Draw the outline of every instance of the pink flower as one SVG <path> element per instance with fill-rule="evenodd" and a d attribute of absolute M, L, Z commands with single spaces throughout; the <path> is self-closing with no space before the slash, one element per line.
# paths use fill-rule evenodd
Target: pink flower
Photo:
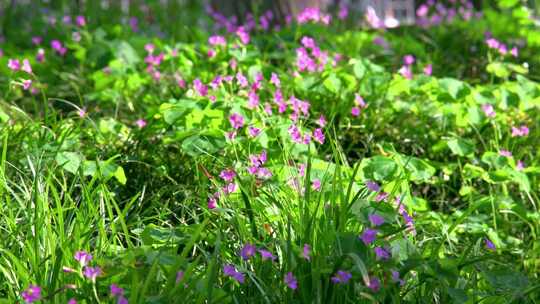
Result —
<path fill-rule="evenodd" d="M 210 58 L 211 58 L 215 57 L 216 53 L 215 50 L 211 49 L 210 48 L 207 52 L 207 56 Z"/>
<path fill-rule="evenodd" d="M 255 91 L 251 90 L 248 94 L 248 102 L 247 107 L 251 109 L 254 109 L 258 107 L 259 103 L 259 97 L 256 93 Z"/>
<path fill-rule="evenodd" d="M 219 176 L 223 179 L 223 180 L 227 182 L 231 182 L 236 176 L 236 175 L 235 171 L 231 170 L 224 170 L 222 171 L 221 172 Z"/>
<path fill-rule="evenodd" d="M 523 137 L 528 135 L 529 133 L 529 129 L 526 125 L 522 125 L 522 126 L 518 128 L 516 127 L 512 127 L 512 132 L 511 136 L 514 137 L 518 136 L 519 137 Z"/>
<path fill-rule="evenodd" d="M 318 142 L 319 144 L 323 144 L 325 140 L 325 137 L 323 133 L 321 128 L 318 128 L 314 130 L 313 135 L 314 140 Z"/>
<path fill-rule="evenodd" d="M 197 78 L 193 82 L 194 89 L 198 92 L 200 96 L 207 96 L 208 92 L 208 88 L 207 86 L 203 84 L 201 80 Z"/>
<path fill-rule="evenodd" d="M 376 195 L 378 196 L 375 197 L 375 201 L 379 202 L 384 201 L 386 200 L 389 195 L 389 194 L 385 192 L 382 192 Z"/>
<path fill-rule="evenodd" d="M 91 261 L 93 258 L 93 257 L 90 253 L 83 251 L 76 251 L 74 255 L 74 259 L 79 262 L 82 266 L 86 266 L 90 260 Z"/>
<path fill-rule="evenodd" d="M 250 36 L 248 32 L 246 30 L 244 26 L 240 26 L 236 31 L 236 34 L 240 40 L 243 44 L 248 44 L 250 41 Z"/>
<path fill-rule="evenodd" d="M 219 194 L 217 191 L 216 193 L 208 198 L 207 205 L 208 209 L 215 209 L 217 206 L 217 198 L 219 198 Z"/>
<path fill-rule="evenodd" d="M 22 64 L 21 70 L 29 74 L 33 73 L 32 72 L 32 69 L 28 59 L 24 59 L 23 62 L 23 66 Z"/>
<path fill-rule="evenodd" d="M 42 42 L 43 38 L 40 36 L 35 36 L 30 40 L 32 40 L 32 44 L 36 45 L 40 45 Z"/>
<path fill-rule="evenodd" d="M 427 5 L 423 4 L 421 5 L 420 5 L 416 11 L 417 18 L 418 17 L 423 17 L 427 16 L 427 15 L 429 11 L 429 7 Z"/>
<path fill-rule="evenodd" d="M 210 36 L 208 40 L 208 43 L 213 46 L 217 46 L 219 45 L 224 46 L 226 45 L 226 41 L 224 37 L 222 36 L 216 35 L 212 35 L 214 36 Z"/>
<path fill-rule="evenodd" d="M 68 304 L 77 304 L 77 301 L 73 298 L 71 298 L 68 302 Z"/>
<path fill-rule="evenodd" d="M 229 121 L 231 125 L 234 129 L 238 129 L 243 127 L 244 123 L 244 117 L 237 113 L 234 113 L 229 116 Z"/>
<path fill-rule="evenodd" d="M 506 150 L 502 149 L 504 150 L 500 150 L 499 153 L 502 156 L 508 157 L 512 157 L 512 153 L 510 151 Z"/>
<path fill-rule="evenodd" d="M 84 276 L 92 281 L 95 281 L 97 277 L 101 275 L 102 272 L 100 267 L 94 267 L 86 266 L 85 268 L 84 266 L 83 274 Z"/>
<path fill-rule="evenodd" d="M 18 71 L 20 68 L 20 63 L 18 59 L 8 59 L 8 65 L 7 65 L 10 70 L 14 71 Z"/>
<path fill-rule="evenodd" d="M 325 116 L 321 114 L 319 118 L 316 123 L 322 128 L 327 124 L 327 122 Z"/>
<path fill-rule="evenodd" d="M 518 57 L 518 49 L 517 47 L 513 47 L 510 52 L 513 57 Z"/>
<path fill-rule="evenodd" d="M 270 82 L 271 83 L 277 88 L 281 87 L 280 86 L 280 80 L 278 75 L 272 72 Z"/>
<path fill-rule="evenodd" d="M 36 285 L 29 285 L 29 287 L 24 291 L 23 292 L 21 296 L 26 303 L 33 303 L 40 300 L 41 298 L 41 287 L 40 287 Z"/>
<path fill-rule="evenodd" d="M 147 122 L 143 119 L 139 119 L 135 122 L 136 124 L 139 128 L 144 128 L 147 124 Z"/>
<path fill-rule="evenodd" d="M 342 2 L 340 5 L 338 14 L 338 18 L 341 20 L 342 20 L 346 19 L 349 13 L 349 11 L 347 6 L 348 5 Z"/>
<path fill-rule="evenodd" d="M 302 253 L 302 257 L 307 260 L 309 261 L 311 258 L 311 246 L 307 244 L 304 244 Z"/>
<path fill-rule="evenodd" d="M 355 117 L 358 117 L 360 114 L 360 108 L 358 107 L 352 107 L 351 110 L 351 115 Z"/>
<path fill-rule="evenodd" d="M 149 43 L 144 46 L 144 47 L 147 52 L 151 54 L 154 52 L 155 48 L 154 44 L 150 43 Z"/>
<path fill-rule="evenodd" d="M 298 284 L 296 279 L 292 273 L 293 272 L 288 272 L 284 279 L 284 281 L 288 287 L 294 290 L 295 290 L 298 288 Z"/>
<path fill-rule="evenodd" d="M 249 126 L 248 128 L 248 132 L 251 137 L 255 137 L 259 135 L 261 131 L 260 129 L 252 126 Z"/>
<path fill-rule="evenodd" d="M 491 118 L 495 117 L 496 114 L 492 105 L 490 104 L 483 104 L 482 107 L 482 109 L 484 113 L 486 116 Z"/>
<path fill-rule="evenodd" d="M 32 84 L 32 80 L 23 80 L 23 89 L 26 90 L 30 89 L 30 88 Z"/>
<path fill-rule="evenodd" d="M 320 191 L 321 187 L 321 181 L 318 179 L 316 179 L 312 181 L 312 183 L 311 188 L 316 191 Z"/>
<path fill-rule="evenodd" d="M 412 71 L 410 66 L 404 65 L 398 71 L 401 75 L 407 79 L 412 79 L 413 76 Z"/>
<path fill-rule="evenodd" d="M 525 165 L 523 161 L 519 160 L 518 161 L 516 166 L 516 170 L 521 171 L 525 168 Z"/>
<path fill-rule="evenodd" d="M 84 16 L 80 16 L 80 15 L 76 17 L 76 24 L 80 27 L 84 27 L 86 24 L 86 20 Z"/>
<path fill-rule="evenodd" d="M 40 48 L 39 48 L 36 55 L 36 61 L 41 62 L 39 63 L 44 62 L 45 58 L 45 53 L 44 49 Z"/>
<path fill-rule="evenodd" d="M 429 64 L 425 66 L 423 70 L 424 74 L 428 76 L 431 76 L 432 74 L 432 64 Z"/>
<path fill-rule="evenodd" d="M 415 61 L 415 60 L 414 56 L 409 54 L 410 55 L 405 55 L 403 58 L 403 60 L 404 64 L 408 66 L 413 64 Z"/>
<path fill-rule="evenodd" d="M 241 88 L 244 88 L 248 86 L 249 84 L 247 78 L 240 72 L 239 71 L 236 75 L 236 78 L 238 83 Z"/>
<path fill-rule="evenodd" d="M 500 45 L 500 42 L 497 40 L 493 38 L 490 38 L 486 40 L 486 43 L 489 48 L 498 49 Z"/>

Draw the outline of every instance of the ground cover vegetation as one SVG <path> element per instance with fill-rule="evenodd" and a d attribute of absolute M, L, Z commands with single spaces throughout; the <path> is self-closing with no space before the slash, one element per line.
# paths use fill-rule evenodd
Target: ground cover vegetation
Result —
<path fill-rule="evenodd" d="M 540 89 L 538 72 L 540 35 L 532 10 L 519 1 L 505 0 L 476 7 L 464 1 L 428 2 L 417 6 L 415 24 L 398 26 L 371 13 L 361 15 L 342 4 L 327 10 L 309 8 L 281 20 L 261 5 L 241 18 L 223 16 L 218 9 L 192 1 L 184 6 L 164 8 L 157 2 L 131 6 L 127 17 L 115 5 L 104 10 L 91 0 L 81 13 L 56 7 L 15 5 L 4 11 L 0 59 L 0 303 L 540 303 L 540 214 L 538 210 L 540 190 Z"/>

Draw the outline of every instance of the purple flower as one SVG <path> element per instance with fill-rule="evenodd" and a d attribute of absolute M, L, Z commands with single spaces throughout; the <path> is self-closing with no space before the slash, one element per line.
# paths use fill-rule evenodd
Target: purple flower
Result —
<path fill-rule="evenodd" d="M 371 224 L 375 226 L 379 226 L 383 224 L 385 222 L 383 217 L 379 215 L 375 214 L 370 214 L 368 217 Z"/>
<path fill-rule="evenodd" d="M 492 105 L 490 104 L 483 104 L 482 107 L 482 109 L 484 113 L 486 116 L 491 118 L 495 117 L 495 113 L 496 114 Z"/>
<path fill-rule="evenodd" d="M 226 276 L 231 277 L 240 283 L 244 283 L 245 279 L 244 274 L 241 273 L 237 271 L 233 265 L 228 264 L 224 266 L 223 271 L 225 275 Z"/>
<path fill-rule="evenodd" d="M 231 125 L 234 129 L 238 129 L 243 127 L 244 123 L 244 118 L 240 114 L 234 113 L 229 116 L 229 121 Z"/>
<path fill-rule="evenodd" d="M 371 289 L 374 292 L 378 292 L 380 288 L 380 280 L 376 277 L 371 277 L 369 283 L 367 287 Z"/>
<path fill-rule="evenodd" d="M 310 245 L 306 244 L 305 243 L 303 249 L 302 253 L 302 257 L 305 259 L 309 261 L 311 258 L 311 249 Z"/>
<path fill-rule="evenodd" d="M 122 296 L 124 293 L 124 289 L 121 288 L 115 284 L 111 284 L 110 286 L 110 290 L 111 296 L 115 297 Z"/>
<path fill-rule="evenodd" d="M 496 248 L 494 244 L 490 239 L 486 238 L 485 241 L 485 245 L 488 250 L 490 250 L 495 251 L 496 249 Z"/>
<path fill-rule="evenodd" d="M 180 283 L 183 280 L 184 276 L 184 272 L 182 271 L 178 271 L 176 275 L 176 281 L 175 279 L 176 284 Z"/>
<path fill-rule="evenodd" d="M 321 114 L 319 118 L 316 123 L 322 128 L 327 124 L 327 122 L 325 116 Z"/>
<path fill-rule="evenodd" d="M 352 277 L 352 273 L 340 270 L 331 278 L 331 281 L 336 284 L 339 283 L 347 283 Z"/>
<path fill-rule="evenodd" d="M 41 298 L 41 289 L 39 286 L 35 285 L 29 285 L 29 287 L 24 291 L 23 291 L 21 296 L 26 303 L 33 303 L 40 300 Z"/>
<path fill-rule="evenodd" d="M 78 261 L 82 266 L 86 266 L 90 260 L 91 261 L 93 258 L 94 257 L 90 254 L 84 251 L 76 251 L 74 255 L 74 259 Z"/>
<path fill-rule="evenodd" d="M 77 304 L 77 301 L 73 298 L 71 298 L 68 302 L 68 304 Z"/>
<path fill-rule="evenodd" d="M 376 238 L 378 231 L 374 229 L 368 229 L 370 228 L 366 229 L 365 230 L 359 238 L 363 241 L 365 245 L 368 245 L 372 243 Z"/>
<path fill-rule="evenodd" d="M 294 290 L 295 290 L 298 288 L 298 284 L 296 279 L 292 273 L 293 272 L 288 272 L 284 279 L 284 281 L 288 287 Z"/>
<path fill-rule="evenodd" d="M 390 253 L 385 249 L 381 247 L 376 247 L 375 246 L 374 251 L 378 259 L 382 259 L 385 260 L 390 258 Z"/>
<path fill-rule="evenodd" d="M 376 183 L 372 181 L 366 181 L 366 187 L 370 190 L 374 192 L 379 192 L 380 190 L 380 186 Z"/>
<path fill-rule="evenodd" d="M 261 256 L 263 261 L 269 259 L 273 261 L 277 258 L 269 251 L 264 249 L 259 249 L 258 252 L 259 252 Z"/>
<path fill-rule="evenodd" d="M 233 180 L 236 176 L 236 175 L 235 171 L 231 170 L 222 170 L 219 176 L 225 181 L 229 182 Z"/>
<path fill-rule="evenodd" d="M 118 299 L 117 304 L 128 304 L 128 300 L 125 297 L 121 296 Z"/>
<path fill-rule="evenodd" d="M 405 284 L 404 280 L 400 278 L 400 275 L 398 271 L 394 270 L 391 271 L 392 275 L 392 280 L 395 282 L 399 282 L 400 286 L 403 286 Z"/>
<path fill-rule="evenodd" d="M 93 281 L 95 281 L 96 278 L 101 275 L 102 272 L 100 267 L 96 266 L 96 267 L 85 266 L 83 271 L 83 275 L 87 278 Z"/>
<path fill-rule="evenodd" d="M 486 43 L 489 48 L 498 49 L 500 45 L 500 42 L 497 40 L 493 38 L 490 38 L 486 40 Z"/>
<path fill-rule="evenodd" d="M 256 247 L 252 244 L 248 243 L 246 244 L 245 244 L 241 250 L 240 254 L 243 259 L 246 260 L 247 260 L 254 255 L 256 251 Z"/>

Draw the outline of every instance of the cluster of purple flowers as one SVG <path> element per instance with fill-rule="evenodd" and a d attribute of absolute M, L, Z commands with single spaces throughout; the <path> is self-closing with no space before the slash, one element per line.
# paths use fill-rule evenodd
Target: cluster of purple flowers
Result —
<path fill-rule="evenodd" d="M 478 18 L 482 18 L 482 13 L 475 11 L 473 3 L 468 0 L 449 0 L 448 6 L 442 2 L 433 0 L 429 0 L 425 4 L 421 4 L 416 11 L 416 22 L 418 26 L 426 27 L 435 26 L 445 22 L 449 23 L 453 21 L 457 18 L 464 20 L 469 20 L 474 17 Z"/>
<path fill-rule="evenodd" d="M 518 57 L 519 53 L 518 47 L 514 46 L 509 50 L 506 44 L 503 43 L 492 37 L 488 37 L 486 40 L 486 44 L 488 48 L 496 50 L 500 55 L 504 56 L 509 54 L 513 56 L 514 57 Z"/>

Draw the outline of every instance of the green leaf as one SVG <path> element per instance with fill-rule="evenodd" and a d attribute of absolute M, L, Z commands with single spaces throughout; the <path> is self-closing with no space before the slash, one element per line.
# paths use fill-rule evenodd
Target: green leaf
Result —
<path fill-rule="evenodd" d="M 447 141 L 447 145 L 451 150 L 453 154 L 460 156 L 468 156 L 473 154 L 475 150 L 475 146 L 474 145 L 470 140 L 466 140 L 461 138 L 454 138 Z"/>
<path fill-rule="evenodd" d="M 335 73 L 331 73 L 323 82 L 324 87 L 333 93 L 338 93 L 341 89 L 341 80 L 337 77 Z"/>
<path fill-rule="evenodd" d="M 381 181 L 385 180 L 389 180 L 397 173 L 398 167 L 394 160 L 390 158 L 382 156 L 376 156 L 371 158 L 363 159 L 361 165 L 364 176 L 370 179 Z"/>
<path fill-rule="evenodd" d="M 115 171 L 114 173 L 114 177 L 118 180 L 117 181 L 123 185 L 125 185 L 127 181 L 127 179 L 124 172 L 123 168 L 120 166 L 118 166 Z"/>
<path fill-rule="evenodd" d="M 439 80 L 439 85 L 442 90 L 442 91 L 447 93 L 455 100 L 456 100 L 465 96 L 469 93 L 469 89 L 465 83 L 456 79 L 450 78 L 443 78 Z"/>
<path fill-rule="evenodd" d="M 73 152 L 61 152 L 56 155 L 55 159 L 58 164 L 65 170 L 71 173 L 76 174 L 80 166 L 84 159 L 84 156 L 79 153 Z"/>

